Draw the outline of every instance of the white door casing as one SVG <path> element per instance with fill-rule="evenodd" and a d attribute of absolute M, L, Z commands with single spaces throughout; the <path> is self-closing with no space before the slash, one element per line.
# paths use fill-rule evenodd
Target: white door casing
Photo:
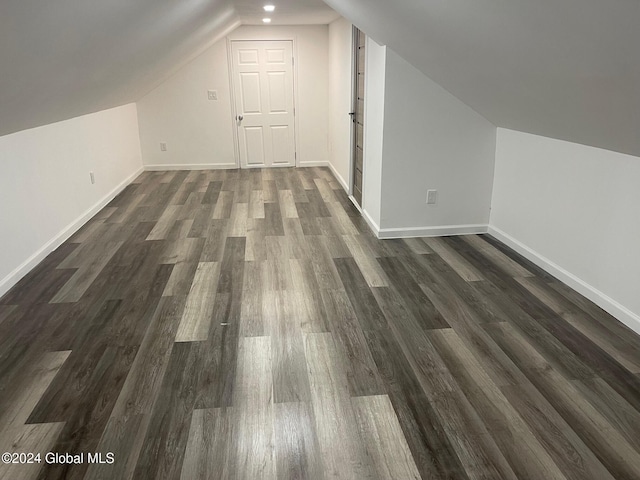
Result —
<path fill-rule="evenodd" d="M 231 41 L 231 48 L 237 129 L 240 164 L 242 168 L 282 166 L 295 166 L 294 103 L 293 78 L 293 46 L 291 41 Z"/>

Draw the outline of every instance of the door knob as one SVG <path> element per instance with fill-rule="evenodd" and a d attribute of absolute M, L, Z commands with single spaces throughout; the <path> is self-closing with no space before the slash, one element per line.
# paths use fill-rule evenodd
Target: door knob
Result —
<path fill-rule="evenodd" d="M 243 115 L 238 115 L 237 118 L 237 120 L 241 122 L 243 119 L 244 118 Z"/>

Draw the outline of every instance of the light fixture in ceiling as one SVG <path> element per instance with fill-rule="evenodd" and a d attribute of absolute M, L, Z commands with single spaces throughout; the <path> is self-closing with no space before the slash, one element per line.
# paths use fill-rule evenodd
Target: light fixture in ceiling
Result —
<path fill-rule="evenodd" d="M 261 20 L 265 23 L 270 23 L 271 21 L 271 19 L 269 18 L 264 18 Z"/>
<path fill-rule="evenodd" d="M 264 11 L 269 12 L 273 12 L 275 10 L 275 6 L 270 4 L 263 6 Z"/>

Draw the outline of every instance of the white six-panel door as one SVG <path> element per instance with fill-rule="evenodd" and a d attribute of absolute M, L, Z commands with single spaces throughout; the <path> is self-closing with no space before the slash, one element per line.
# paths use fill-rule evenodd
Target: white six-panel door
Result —
<path fill-rule="evenodd" d="M 233 74 L 240 159 L 242 168 L 252 167 L 295 166 L 294 105 L 293 82 L 293 50 L 291 41 L 233 41 L 231 45 Z"/>

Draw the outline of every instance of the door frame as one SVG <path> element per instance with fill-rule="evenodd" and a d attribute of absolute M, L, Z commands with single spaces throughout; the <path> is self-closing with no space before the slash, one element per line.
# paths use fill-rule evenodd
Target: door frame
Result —
<path fill-rule="evenodd" d="M 232 128 L 235 160 L 236 168 L 266 168 L 264 167 L 246 167 L 241 165 L 239 138 L 238 133 L 236 99 L 237 94 L 235 86 L 235 80 L 232 51 L 232 42 L 258 42 L 281 41 L 290 41 L 292 44 L 293 66 L 293 92 L 294 114 L 294 137 L 295 167 L 299 167 L 300 160 L 297 155 L 299 143 L 298 133 L 299 129 L 299 123 L 297 110 L 298 106 L 298 60 L 296 35 L 286 36 L 278 35 L 271 37 L 263 35 L 253 38 L 244 36 L 238 38 L 234 38 L 230 35 L 226 37 L 227 57 L 231 105 L 231 122 Z M 273 166 L 268 168 L 287 168 L 285 167 Z"/>

